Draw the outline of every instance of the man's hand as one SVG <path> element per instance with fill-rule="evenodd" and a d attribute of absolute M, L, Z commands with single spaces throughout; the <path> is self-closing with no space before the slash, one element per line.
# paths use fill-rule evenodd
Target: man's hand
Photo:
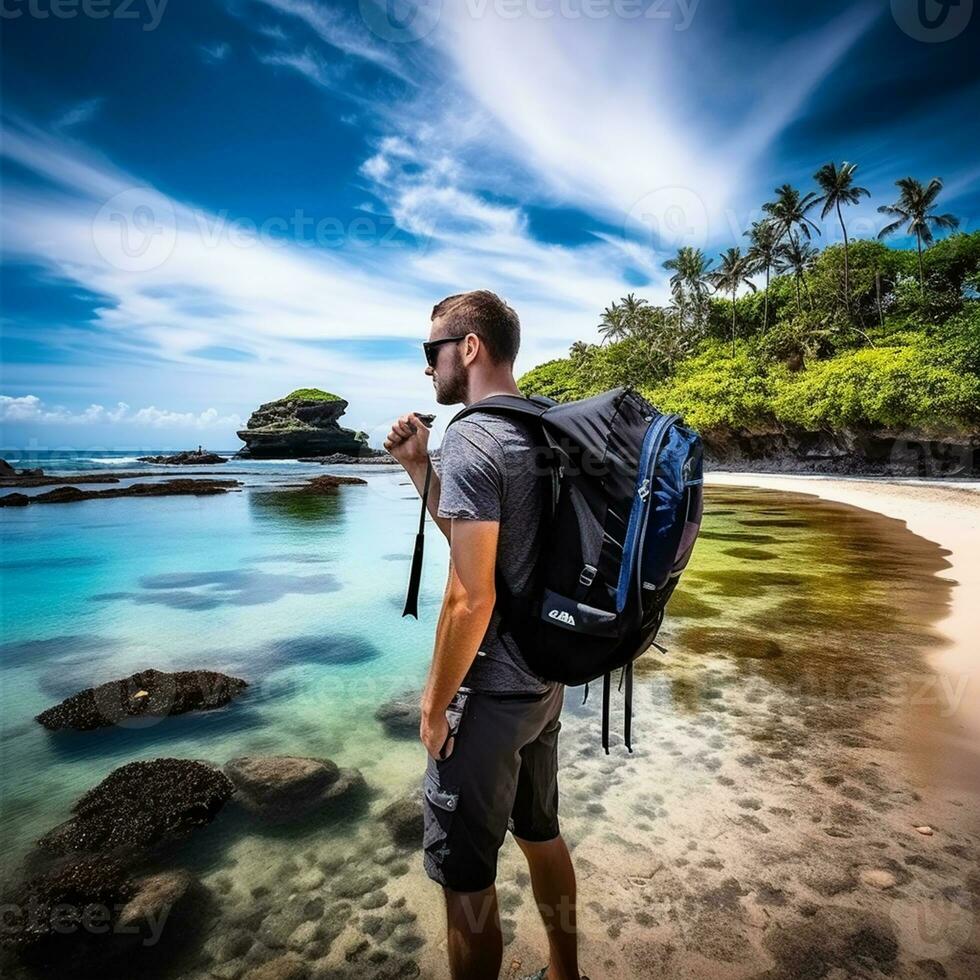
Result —
<path fill-rule="evenodd" d="M 394 422 L 388 436 L 383 443 L 385 449 L 405 468 L 426 462 L 429 430 L 421 421 L 415 413 L 409 413 L 402 416 Z"/>
<path fill-rule="evenodd" d="M 430 714 L 423 711 L 420 726 L 420 739 L 431 757 L 438 760 L 448 757 L 451 753 L 455 739 L 451 739 L 446 747 L 446 756 L 440 757 L 439 752 L 445 741 L 449 731 L 449 725 L 445 715 L 445 711 L 437 712 Z"/>

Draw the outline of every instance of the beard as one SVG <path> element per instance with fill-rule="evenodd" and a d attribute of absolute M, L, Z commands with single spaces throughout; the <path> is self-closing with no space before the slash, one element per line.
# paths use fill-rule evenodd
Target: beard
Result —
<path fill-rule="evenodd" d="M 457 350 L 452 350 L 452 358 L 446 370 L 434 372 L 433 379 L 437 404 L 447 405 L 464 404 L 468 402 L 468 384 L 466 371 L 462 364 L 462 360 Z"/>

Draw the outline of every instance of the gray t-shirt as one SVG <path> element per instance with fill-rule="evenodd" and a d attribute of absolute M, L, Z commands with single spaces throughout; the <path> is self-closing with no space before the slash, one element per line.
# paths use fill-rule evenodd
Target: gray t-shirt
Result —
<path fill-rule="evenodd" d="M 441 483 L 439 517 L 500 522 L 497 561 L 503 579 L 512 592 L 520 592 L 528 581 L 536 559 L 536 538 L 547 491 L 546 482 L 536 476 L 534 439 L 522 422 L 490 413 L 479 412 L 451 425 L 442 440 L 437 466 Z M 499 614 L 495 611 L 478 653 L 462 684 L 476 691 L 495 693 L 543 693 L 554 685 L 530 671 L 509 633 L 498 634 Z"/>

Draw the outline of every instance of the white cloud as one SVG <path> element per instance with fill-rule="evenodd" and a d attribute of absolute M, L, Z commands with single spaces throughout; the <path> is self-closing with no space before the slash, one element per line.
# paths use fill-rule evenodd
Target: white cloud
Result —
<path fill-rule="evenodd" d="M 107 408 L 99 404 L 92 404 L 81 411 L 72 411 L 61 406 L 48 406 L 38 397 L 34 395 L 15 397 L 0 395 L 0 422 L 18 423 L 88 425 L 108 423 L 134 425 L 142 427 L 203 429 L 220 428 L 242 428 L 243 420 L 235 415 L 221 415 L 211 407 L 199 414 L 162 410 L 152 406 L 134 410 L 124 402 L 118 402 L 114 408 Z"/>

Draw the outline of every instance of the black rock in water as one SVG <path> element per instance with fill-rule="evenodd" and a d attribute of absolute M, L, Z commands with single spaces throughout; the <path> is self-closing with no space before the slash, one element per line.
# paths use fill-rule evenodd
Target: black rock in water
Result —
<path fill-rule="evenodd" d="M 421 693 L 416 691 L 409 691 L 397 696 L 379 706 L 375 713 L 375 718 L 381 722 L 389 736 L 397 738 L 419 738 L 421 719 Z"/>
<path fill-rule="evenodd" d="M 44 836 L 39 842 L 42 849 L 60 854 L 85 853 L 106 854 L 120 849 L 126 851 L 145 849 L 164 840 L 182 836 L 211 822 L 234 793 L 234 786 L 222 772 L 204 763 L 188 759 L 161 758 L 130 763 L 115 770 L 100 783 L 81 797 L 72 808 L 73 817 Z"/>
<path fill-rule="evenodd" d="M 205 479 L 199 480 L 183 478 L 152 483 L 135 484 L 125 487 L 114 487 L 102 490 L 81 490 L 73 486 L 61 486 L 53 490 L 33 496 L 16 493 L 0 496 L 0 506 L 23 506 L 26 502 L 32 504 L 42 504 L 76 502 L 90 499 L 182 495 L 212 495 L 225 493 L 228 489 L 242 485 L 238 480 L 217 480 Z"/>
<path fill-rule="evenodd" d="M 199 450 L 195 451 L 186 451 L 168 455 L 146 456 L 138 457 L 138 461 L 158 464 L 175 465 L 222 464 L 227 462 L 226 458 L 212 452 Z"/>
<path fill-rule="evenodd" d="M 204 669 L 169 673 L 148 668 L 123 679 L 111 681 L 79 692 L 39 714 L 35 719 L 50 731 L 69 729 L 88 731 L 115 725 L 129 717 L 163 717 L 195 711 L 206 711 L 222 707 L 246 689 L 247 681 Z"/>

